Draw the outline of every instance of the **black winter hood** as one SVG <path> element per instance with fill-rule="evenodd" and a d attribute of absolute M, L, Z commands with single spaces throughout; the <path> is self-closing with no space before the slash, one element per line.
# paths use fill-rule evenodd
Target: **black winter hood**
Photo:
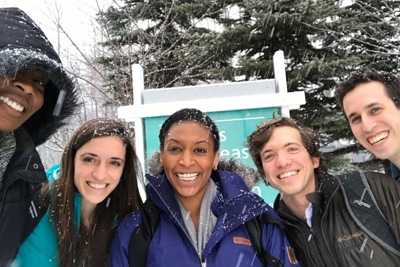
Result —
<path fill-rule="evenodd" d="M 26 129 L 32 138 L 36 147 L 46 141 L 58 128 L 65 124 L 64 120 L 72 114 L 77 104 L 77 98 L 74 83 L 63 68 L 61 61 L 55 50 L 42 31 L 28 15 L 18 8 L 0 8 L 0 76 L 14 78 L 19 71 L 29 71 L 34 69 L 38 69 L 48 76 L 49 80 L 45 87 L 44 102 L 43 107 L 24 123 L 22 127 Z"/>

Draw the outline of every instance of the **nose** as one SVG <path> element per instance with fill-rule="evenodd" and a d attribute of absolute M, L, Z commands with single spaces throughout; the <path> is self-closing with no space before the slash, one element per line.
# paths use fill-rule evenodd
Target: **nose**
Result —
<path fill-rule="evenodd" d="M 37 92 L 34 90 L 36 90 L 33 85 L 23 82 L 16 80 L 14 82 L 13 80 L 13 85 L 18 89 L 21 91 L 25 92 L 27 94 L 33 95 Z"/>
<path fill-rule="evenodd" d="M 182 153 L 182 155 L 179 160 L 179 163 L 184 166 L 190 166 L 192 165 L 194 160 L 193 157 L 192 153 L 189 151 L 184 151 L 184 153 Z"/>
<path fill-rule="evenodd" d="M 364 132 L 372 132 L 374 128 L 376 125 L 376 123 L 374 119 L 367 115 L 363 116 L 362 117 L 362 122 L 361 120 L 362 126 L 362 130 L 363 128 Z"/>
<path fill-rule="evenodd" d="M 105 180 L 108 176 L 108 169 L 106 165 L 101 163 L 94 167 L 92 174 L 93 176 L 96 180 Z"/>
<path fill-rule="evenodd" d="M 291 161 L 289 156 L 287 154 L 283 153 L 279 153 L 277 154 L 276 163 L 277 167 L 282 168 L 283 168 L 289 165 Z"/>

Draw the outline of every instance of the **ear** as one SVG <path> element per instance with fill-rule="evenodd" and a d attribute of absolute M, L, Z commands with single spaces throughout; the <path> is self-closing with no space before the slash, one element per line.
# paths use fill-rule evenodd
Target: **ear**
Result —
<path fill-rule="evenodd" d="M 217 152 L 214 158 L 213 165 L 213 170 L 217 170 L 219 161 L 219 152 Z"/>
<path fill-rule="evenodd" d="M 318 157 L 312 157 L 312 160 L 314 169 L 318 168 L 320 165 L 320 158 Z"/>

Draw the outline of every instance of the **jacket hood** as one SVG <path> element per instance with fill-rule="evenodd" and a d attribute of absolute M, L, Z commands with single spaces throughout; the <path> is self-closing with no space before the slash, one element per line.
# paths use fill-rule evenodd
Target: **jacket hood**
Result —
<path fill-rule="evenodd" d="M 77 103 L 76 89 L 73 81 L 66 72 L 63 67 L 60 59 L 52 46 L 42 31 L 28 15 L 18 8 L 0 8 L 0 77 L 7 77 L 11 78 L 15 77 L 17 73 L 23 71 L 40 70 L 50 79 L 45 87 L 44 103 L 41 109 L 34 114 L 22 126 L 27 130 L 36 147 L 44 142 L 59 128 L 65 124 L 65 119 L 72 115 Z"/>
<path fill-rule="evenodd" d="M 248 167 L 236 160 L 232 159 L 220 159 L 217 170 L 222 171 L 228 171 L 233 172 L 239 175 L 244 181 L 248 188 L 252 188 L 257 182 L 263 179 L 255 169 Z M 161 174 L 163 170 L 160 160 L 160 153 L 156 151 L 153 155 L 151 159 L 149 159 L 147 163 L 148 167 L 148 173 L 153 176 L 157 176 Z"/>

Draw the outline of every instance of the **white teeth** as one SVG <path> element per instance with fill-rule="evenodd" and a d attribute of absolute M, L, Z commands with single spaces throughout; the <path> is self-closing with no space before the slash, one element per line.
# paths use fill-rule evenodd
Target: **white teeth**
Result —
<path fill-rule="evenodd" d="M 19 112 L 22 112 L 24 109 L 24 107 L 18 103 L 14 101 L 7 97 L 1 96 L 0 95 L 0 100 L 6 104 L 10 107 Z"/>
<path fill-rule="evenodd" d="M 198 175 L 198 173 L 178 173 L 177 175 L 179 179 L 186 181 L 191 181 L 195 180 Z"/>
<path fill-rule="evenodd" d="M 297 171 L 288 171 L 290 172 L 286 172 L 282 174 L 278 175 L 278 178 L 283 179 L 288 177 L 293 176 L 297 174 Z"/>
<path fill-rule="evenodd" d="M 87 182 L 87 184 L 91 187 L 95 189 L 104 189 L 107 185 L 108 184 L 100 183 L 102 184 L 97 183 Z"/>
<path fill-rule="evenodd" d="M 386 138 L 388 136 L 388 132 L 386 131 L 384 132 L 382 132 L 370 138 L 368 138 L 368 142 L 373 145 L 373 144 L 377 143 L 382 140 Z"/>

